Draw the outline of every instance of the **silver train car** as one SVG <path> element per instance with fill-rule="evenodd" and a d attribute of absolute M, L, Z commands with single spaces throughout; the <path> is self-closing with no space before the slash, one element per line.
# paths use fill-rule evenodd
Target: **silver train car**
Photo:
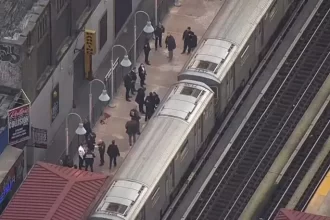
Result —
<path fill-rule="evenodd" d="M 216 119 L 220 114 L 224 114 L 250 77 L 270 43 L 271 37 L 290 6 L 294 0 L 227 0 L 217 14 L 208 30 L 201 40 L 196 51 L 179 76 L 179 82 L 172 87 L 143 131 L 140 137 L 116 174 L 112 184 L 90 217 L 89 220 L 153 220 L 160 219 L 174 197 L 189 166 L 205 143 L 215 123 Z"/>
<path fill-rule="evenodd" d="M 216 112 L 218 116 L 230 110 L 232 103 L 242 90 L 263 56 L 271 44 L 273 34 L 277 29 L 281 21 L 285 16 L 293 1 L 294 0 L 231 0 L 225 2 L 201 41 L 197 49 L 189 63 L 185 66 L 185 70 L 178 76 L 179 80 L 188 79 L 203 82 L 210 86 L 213 90 L 215 94 L 215 98 Z"/>
<path fill-rule="evenodd" d="M 94 220 L 151 220 L 160 219 L 163 212 L 168 206 L 170 202 L 170 196 L 178 185 L 182 177 L 204 141 L 214 126 L 214 110 L 213 99 L 214 93 L 208 86 L 203 83 L 189 80 L 184 80 L 174 85 L 144 130 L 129 154 L 117 172 L 114 178 L 114 182 L 100 202 L 94 213 L 89 219 Z"/>

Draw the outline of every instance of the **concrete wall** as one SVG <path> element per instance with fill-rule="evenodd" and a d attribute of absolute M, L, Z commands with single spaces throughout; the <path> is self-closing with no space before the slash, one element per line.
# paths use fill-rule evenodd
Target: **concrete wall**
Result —
<path fill-rule="evenodd" d="M 72 110 L 73 90 L 73 62 L 78 53 L 74 53 L 74 49 L 81 49 L 84 44 L 84 35 L 82 31 L 60 63 L 38 96 L 34 101 L 31 108 L 31 118 L 32 126 L 38 128 L 48 130 L 48 144 L 50 144 L 57 131 L 65 119 L 66 115 Z M 88 21 L 85 27 L 87 29 L 95 30 L 97 33 L 97 48 L 99 48 L 99 21 L 107 9 L 108 13 L 108 28 L 107 41 L 100 52 L 99 50 L 93 57 L 93 71 L 97 70 L 105 56 L 110 48 L 113 41 L 113 29 L 114 25 L 113 16 L 113 1 L 111 0 L 106 1 L 102 0 L 97 7 Z M 53 89 L 57 84 L 59 82 L 59 89 L 60 111 L 55 120 L 51 124 L 51 94 Z M 34 155 L 35 159 L 42 159 L 45 150 L 35 148 Z"/>

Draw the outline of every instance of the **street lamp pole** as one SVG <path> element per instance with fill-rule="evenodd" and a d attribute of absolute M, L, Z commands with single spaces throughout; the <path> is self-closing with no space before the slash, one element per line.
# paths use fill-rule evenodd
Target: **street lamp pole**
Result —
<path fill-rule="evenodd" d="M 137 11 L 136 13 L 135 11 L 134 22 L 134 55 L 133 66 L 137 65 L 136 64 L 137 53 L 136 49 L 137 50 L 136 46 L 137 36 L 137 27 L 136 20 L 137 14 L 141 13 L 145 14 L 148 18 L 147 24 L 146 25 L 143 30 L 144 32 L 149 34 L 154 32 L 154 29 L 151 24 L 150 20 L 150 16 L 144 11 Z"/>
<path fill-rule="evenodd" d="M 132 63 L 131 62 L 128 57 L 128 55 L 127 51 L 125 47 L 121 45 L 114 45 L 112 46 L 111 55 L 111 97 L 113 101 L 114 95 L 114 59 L 113 61 L 114 53 L 114 48 L 118 47 L 122 48 L 125 52 L 124 58 L 123 59 L 120 63 L 121 66 L 126 67 L 130 67 Z M 113 108 L 116 107 L 112 102 L 112 104 L 113 105 L 109 106 Z"/>
<path fill-rule="evenodd" d="M 69 116 L 74 115 L 78 117 L 80 121 L 79 124 L 78 128 L 76 129 L 75 133 L 79 135 L 82 135 L 86 134 L 86 131 L 83 126 L 83 122 L 81 116 L 79 114 L 75 113 L 69 113 L 66 117 L 66 125 L 65 129 L 66 141 L 66 156 L 70 155 L 69 154 L 69 131 L 68 120 Z"/>
<path fill-rule="evenodd" d="M 154 26 L 157 26 L 158 24 L 158 0 L 155 0 L 155 22 Z"/>
<path fill-rule="evenodd" d="M 95 80 L 90 81 L 89 86 L 90 84 L 89 95 L 89 122 L 92 123 L 92 83 L 95 81 L 102 83 L 103 87 L 103 90 L 100 96 L 99 95 L 99 100 L 102 101 L 109 101 L 110 99 L 110 98 L 107 93 L 106 86 L 102 80 L 98 79 L 93 79 Z"/>

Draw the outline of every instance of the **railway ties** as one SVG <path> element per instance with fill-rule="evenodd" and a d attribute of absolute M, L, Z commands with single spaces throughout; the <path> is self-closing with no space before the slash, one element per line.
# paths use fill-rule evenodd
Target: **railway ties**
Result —
<path fill-rule="evenodd" d="M 229 150 L 220 163 L 215 172 L 201 193 L 196 203 L 192 205 L 190 210 L 185 219 L 194 220 L 198 220 L 239 219 L 240 215 L 272 164 L 313 99 L 326 78 L 330 70 L 330 59 L 329 55 L 330 49 L 330 9 L 330 1 L 324 1 L 298 41 L 268 88 L 236 138 L 232 142 Z"/>

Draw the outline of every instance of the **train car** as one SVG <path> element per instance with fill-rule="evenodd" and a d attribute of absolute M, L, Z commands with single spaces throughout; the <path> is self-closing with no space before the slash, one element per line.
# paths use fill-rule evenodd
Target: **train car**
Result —
<path fill-rule="evenodd" d="M 207 31 L 200 42 L 199 46 L 189 63 L 185 66 L 185 70 L 178 76 L 179 80 L 188 79 L 203 82 L 210 86 L 213 90 L 215 94 L 216 114 L 220 115 L 230 108 L 233 101 L 233 96 L 238 97 L 236 92 L 240 93 L 254 70 L 257 66 L 261 58 L 272 43 L 272 36 L 275 32 L 281 21 L 285 16 L 293 0 L 231 0 L 225 2 Z"/>
<path fill-rule="evenodd" d="M 115 175 L 113 184 L 106 193 L 93 214 L 89 219 L 94 220 L 151 220 L 160 219 L 163 213 L 170 203 L 170 198 L 175 189 L 178 185 L 189 165 L 196 155 L 200 147 L 214 126 L 214 109 L 213 100 L 214 94 L 211 88 L 204 83 L 187 80 L 184 80 L 175 84 L 160 105 L 152 118 L 133 147 L 131 151 Z"/>

